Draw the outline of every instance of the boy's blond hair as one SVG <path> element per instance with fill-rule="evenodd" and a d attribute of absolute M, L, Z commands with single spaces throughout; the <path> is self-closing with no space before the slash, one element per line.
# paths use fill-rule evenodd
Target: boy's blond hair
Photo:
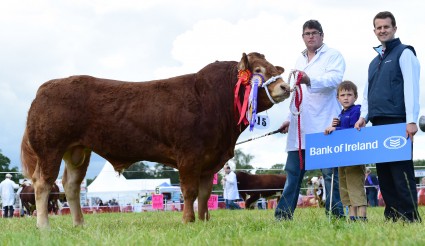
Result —
<path fill-rule="evenodd" d="M 350 91 L 348 90 L 352 90 L 354 93 L 355 97 L 357 97 L 358 96 L 357 87 L 352 81 L 344 80 L 346 81 L 341 82 L 338 87 L 337 90 L 337 96 L 339 96 L 339 92 L 345 90 Z"/>

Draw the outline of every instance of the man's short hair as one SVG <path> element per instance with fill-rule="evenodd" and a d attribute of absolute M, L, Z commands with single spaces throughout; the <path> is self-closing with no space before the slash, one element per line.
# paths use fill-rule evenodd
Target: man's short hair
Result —
<path fill-rule="evenodd" d="M 12 178 L 12 175 L 9 173 L 8 173 L 4 176 L 7 178 Z"/>
<path fill-rule="evenodd" d="M 338 87 L 337 92 L 337 96 L 339 96 L 339 92 L 344 90 L 348 91 L 352 90 L 354 93 L 355 97 L 357 97 L 358 96 L 357 87 L 352 81 L 344 80 L 346 81 L 341 82 Z"/>
<path fill-rule="evenodd" d="M 303 26 L 303 30 L 301 31 L 305 32 L 303 31 L 308 28 L 309 29 L 315 29 L 322 33 L 323 35 L 323 30 L 321 24 L 320 25 L 319 21 L 315 20 L 309 20 L 305 22 Z"/>
<path fill-rule="evenodd" d="M 394 16 L 391 12 L 387 11 L 382 11 L 384 12 L 380 12 L 374 17 L 373 21 L 373 25 L 375 28 L 375 20 L 378 19 L 384 19 L 389 18 L 391 19 L 391 23 L 394 28 L 396 25 L 396 21 Z"/>

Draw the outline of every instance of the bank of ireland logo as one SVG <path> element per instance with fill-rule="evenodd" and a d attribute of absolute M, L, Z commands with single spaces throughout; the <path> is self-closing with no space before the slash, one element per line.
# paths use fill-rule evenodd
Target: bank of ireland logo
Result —
<path fill-rule="evenodd" d="M 383 143 L 384 147 L 385 147 L 388 149 L 399 149 L 406 145 L 407 141 L 405 137 L 401 136 L 392 136 L 385 139 L 385 141 Z"/>

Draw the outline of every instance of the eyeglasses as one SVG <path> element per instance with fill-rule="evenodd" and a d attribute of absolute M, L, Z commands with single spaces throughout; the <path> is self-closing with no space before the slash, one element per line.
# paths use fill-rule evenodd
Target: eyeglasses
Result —
<path fill-rule="evenodd" d="M 322 32 L 315 31 L 313 32 L 306 32 L 301 35 L 304 37 L 308 37 L 312 36 L 317 37 L 317 36 L 322 34 Z"/>

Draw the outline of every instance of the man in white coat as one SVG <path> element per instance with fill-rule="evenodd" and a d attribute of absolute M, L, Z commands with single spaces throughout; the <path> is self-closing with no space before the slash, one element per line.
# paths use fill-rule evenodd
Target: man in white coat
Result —
<path fill-rule="evenodd" d="M 224 197 L 226 204 L 226 209 L 241 209 L 239 205 L 234 201 L 240 198 L 239 197 L 237 182 L 236 174 L 231 170 L 230 166 L 226 164 L 224 167 L 225 173 L 225 175 L 223 179 L 224 191 L 223 197 Z"/>
<path fill-rule="evenodd" d="M 13 207 L 15 200 L 15 196 L 14 189 L 18 189 L 19 185 L 15 183 L 15 182 L 11 180 L 12 176 L 12 175 L 8 173 L 5 177 L 6 177 L 5 180 L 0 183 L 0 192 L 2 199 L 2 204 L 4 213 L 4 218 L 11 218 L 13 217 L 14 207 Z"/>

